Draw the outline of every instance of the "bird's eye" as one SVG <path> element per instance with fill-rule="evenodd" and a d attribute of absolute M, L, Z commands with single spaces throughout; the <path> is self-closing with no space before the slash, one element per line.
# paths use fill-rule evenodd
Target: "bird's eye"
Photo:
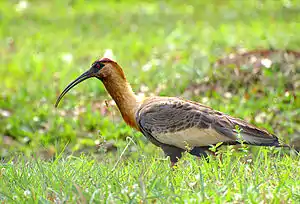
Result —
<path fill-rule="evenodd" d="M 95 67 L 99 69 L 103 68 L 104 66 L 104 64 L 97 62 L 94 64 L 94 68 Z"/>

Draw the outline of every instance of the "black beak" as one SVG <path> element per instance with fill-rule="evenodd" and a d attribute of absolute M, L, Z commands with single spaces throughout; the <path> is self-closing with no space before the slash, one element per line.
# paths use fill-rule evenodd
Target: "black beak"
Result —
<path fill-rule="evenodd" d="M 59 96 L 55 104 L 55 107 L 57 107 L 60 101 L 67 92 L 73 88 L 73 87 L 87 79 L 95 76 L 94 73 L 95 70 L 92 68 L 91 69 L 87 71 L 80 76 L 68 85 Z"/>

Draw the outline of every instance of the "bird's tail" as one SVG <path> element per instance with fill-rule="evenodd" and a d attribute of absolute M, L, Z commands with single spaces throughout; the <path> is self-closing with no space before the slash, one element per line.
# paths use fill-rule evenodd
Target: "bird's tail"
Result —
<path fill-rule="evenodd" d="M 244 131 L 246 132 L 241 132 L 241 134 L 242 140 L 243 140 L 248 144 L 260 146 L 274 146 L 278 147 L 282 146 L 279 141 L 277 137 L 275 135 L 267 134 L 260 134 L 258 133 L 254 134 L 251 132 L 250 131 L 248 132 Z"/>
<path fill-rule="evenodd" d="M 296 148 L 296 147 L 285 144 L 281 144 L 283 145 L 279 145 L 278 147 L 289 148 L 287 149 L 291 150 L 300 155 L 300 148 Z"/>
<path fill-rule="evenodd" d="M 274 136 L 276 135 L 270 134 L 270 136 L 268 137 L 260 137 L 256 136 L 256 138 L 252 133 L 251 135 L 243 133 L 242 132 L 242 136 L 244 140 L 245 140 L 247 144 L 261 146 L 272 146 L 276 147 L 287 148 L 294 151 L 298 154 L 299 154 L 300 150 L 288 144 L 283 143 L 279 141 L 278 137 Z"/>

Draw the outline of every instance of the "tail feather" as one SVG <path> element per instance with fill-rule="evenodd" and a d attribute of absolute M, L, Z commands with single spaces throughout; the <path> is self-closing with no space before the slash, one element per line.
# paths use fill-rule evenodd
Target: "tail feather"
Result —
<path fill-rule="evenodd" d="M 274 135 L 269 135 L 273 137 L 259 137 L 256 135 L 252 135 L 243 133 L 241 134 L 243 138 L 243 139 L 247 144 L 259 146 L 271 146 L 278 147 L 287 148 L 294 151 L 298 154 L 300 153 L 299 149 L 293 147 L 287 144 L 280 143 L 278 138 Z"/>
<path fill-rule="evenodd" d="M 279 147 L 283 146 L 279 143 L 279 141 L 277 137 L 272 135 L 274 137 L 268 136 L 269 137 L 263 136 L 259 136 L 247 133 L 241 133 L 242 138 L 246 143 L 259 146 L 274 146 Z"/>

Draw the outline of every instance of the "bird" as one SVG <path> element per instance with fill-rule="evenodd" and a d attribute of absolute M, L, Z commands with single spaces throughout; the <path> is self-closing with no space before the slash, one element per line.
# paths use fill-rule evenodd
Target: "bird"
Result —
<path fill-rule="evenodd" d="M 185 151 L 195 156 L 207 158 L 207 153 L 212 145 L 220 144 L 225 145 L 235 145 L 241 143 L 258 146 L 269 146 L 282 147 L 277 136 L 255 126 L 241 119 L 233 117 L 197 102 L 192 101 L 177 97 L 164 97 L 160 96 L 146 97 L 142 99 L 135 94 L 127 80 L 123 70 L 119 64 L 111 59 L 104 57 L 93 62 L 90 68 L 67 86 L 58 97 L 54 107 L 57 107 L 64 95 L 78 84 L 90 78 L 97 78 L 102 82 L 107 91 L 115 102 L 125 122 L 130 126 L 140 132 L 153 144 L 161 148 L 166 156 L 170 158 L 171 166 L 175 166 Z"/>

